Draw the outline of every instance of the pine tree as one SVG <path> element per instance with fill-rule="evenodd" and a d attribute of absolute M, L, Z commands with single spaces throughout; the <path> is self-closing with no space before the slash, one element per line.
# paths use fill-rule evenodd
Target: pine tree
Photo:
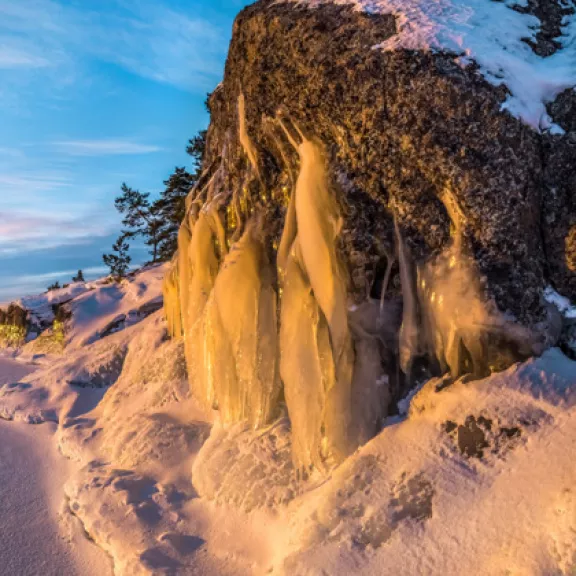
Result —
<path fill-rule="evenodd" d="M 185 201 L 188 194 L 199 179 L 202 171 L 202 162 L 206 147 L 206 131 L 200 131 L 197 136 L 189 140 L 186 151 L 192 158 L 192 172 L 188 172 L 184 167 L 176 167 L 174 172 L 164 183 L 165 187 L 158 199 L 152 202 L 149 193 L 143 193 L 130 187 L 124 182 L 121 187 L 121 195 L 115 199 L 115 208 L 124 216 L 122 223 L 124 228 L 120 237 L 112 249 L 116 252 L 121 252 L 120 248 L 125 245 L 127 251 L 129 247 L 127 239 L 142 236 L 146 245 L 150 247 L 152 263 L 170 260 L 177 248 L 178 230 L 185 216 Z M 117 261 L 112 258 L 124 259 L 127 254 L 122 257 L 111 254 L 104 256 L 106 264 L 112 267 Z"/>
<path fill-rule="evenodd" d="M 78 282 L 85 282 L 85 278 L 84 277 L 83 272 L 80 268 L 76 276 L 73 276 L 72 281 L 73 282 L 77 283 Z"/>
<path fill-rule="evenodd" d="M 189 140 L 186 151 L 193 158 L 193 172 L 189 172 L 183 167 L 176 167 L 174 173 L 164 183 L 165 187 L 159 198 L 151 207 L 152 211 L 161 222 L 158 231 L 158 259 L 162 261 L 170 260 L 177 248 L 177 238 L 179 228 L 185 216 L 185 202 L 188 194 L 201 176 L 203 155 L 206 147 L 206 131 L 201 131 L 198 135 Z"/>
<path fill-rule="evenodd" d="M 164 182 L 165 188 L 162 192 L 160 198 L 153 204 L 153 209 L 158 218 L 161 223 L 158 233 L 158 254 L 159 260 L 166 261 L 170 259 L 176 250 L 177 246 L 177 238 L 179 227 L 185 215 L 185 201 L 188 194 L 195 182 L 193 176 L 182 167 L 177 167 L 169 179 Z"/>
<path fill-rule="evenodd" d="M 206 150 L 206 143 L 207 131 L 203 130 L 198 133 L 198 135 L 189 140 L 186 150 L 187 154 L 191 156 L 193 160 L 195 173 L 194 174 L 194 179 L 196 180 L 200 177 L 204 155 Z"/>
<path fill-rule="evenodd" d="M 48 286 L 47 290 L 48 292 L 60 289 L 61 287 L 58 281 L 56 281 L 56 282 Z"/>
<path fill-rule="evenodd" d="M 151 246 L 152 263 L 158 262 L 158 251 L 159 233 L 161 226 L 157 212 L 153 205 L 149 199 L 149 193 L 143 193 L 129 187 L 123 182 L 121 189 L 122 195 L 115 199 L 115 204 L 116 208 L 124 217 L 122 224 L 126 228 L 122 235 L 126 238 L 130 238 L 141 235 L 144 236 L 146 245 Z"/>
<path fill-rule="evenodd" d="M 122 234 L 117 240 L 111 249 L 116 253 L 103 255 L 103 261 L 110 269 L 111 274 L 115 281 L 119 282 L 125 277 L 131 262 L 131 258 L 128 254 L 129 246 L 126 235 Z"/>

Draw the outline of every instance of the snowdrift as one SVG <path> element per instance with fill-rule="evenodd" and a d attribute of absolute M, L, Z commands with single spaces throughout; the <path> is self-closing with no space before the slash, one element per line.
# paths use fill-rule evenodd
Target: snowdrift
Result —
<path fill-rule="evenodd" d="M 576 447 L 576 365 L 557 349 L 484 380 L 466 384 L 461 381 L 439 391 L 439 381 L 431 380 L 411 399 L 407 416 L 387 419 L 383 432 L 326 477 L 301 478 L 292 464 L 289 423 L 285 416 L 257 433 L 245 425 L 222 426 L 189 395 L 182 342 L 168 340 L 162 312 L 157 312 L 139 324 L 90 344 L 2 389 L 0 401 L 1 414 L 34 422 L 57 421 L 60 452 L 77 463 L 78 473 L 64 487 L 70 510 L 82 521 L 88 534 L 113 557 L 116 574 L 237 575 L 278 574 L 303 575 L 337 574 L 522 575 L 531 576 L 570 575 L 576 566 L 576 470 L 572 462 Z M 111 375 L 110 362 L 121 349 L 124 359 L 105 389 L 64 384 L 82 370 Z"/>
<path fill-rule="evenodd" d="M 89 282 L 73 283 L 64 288 L 22 298 L 13 303 L 27 318 L 27 346 L 21 346 L 14 352 L 18 355 L 40 357 L 47 355 L 60 355 L 65 351 L 77 350 L 110 334 L 120 331 L 137 323 L 162 307 L 162 284 L 167 265 L 151 265 L 135 271 L 120 283 L 111 282 L 108 277 Z"/>

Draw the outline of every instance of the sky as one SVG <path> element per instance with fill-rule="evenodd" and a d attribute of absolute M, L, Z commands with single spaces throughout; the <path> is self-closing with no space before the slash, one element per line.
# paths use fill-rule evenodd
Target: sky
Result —
<path fill-rule="evenodd" d="M 234 17 L 250 1 L 240 0 L 0 0 L 0 302 L 5 302 L 27 293 L 42 291 L 55 280 L 66 281 L 81 267 L 92 278 L 106 273 L 101 255 L 109 250 L 120 229 L 120 220 L 113 203 L 123 182 L 142 191 L 157 193 L 176 166 L 190 166 L 190 158 L 185 154 L 186 142 L 209 123 L 203 101 L 221 80 Z M 146 259 L 145 250 L 136 248 L 133 257 L 136 261 Z"/>

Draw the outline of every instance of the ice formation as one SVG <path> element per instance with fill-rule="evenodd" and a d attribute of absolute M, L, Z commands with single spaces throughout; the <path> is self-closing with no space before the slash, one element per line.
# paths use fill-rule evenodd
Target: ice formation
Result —
<path fill-rule="evenodd" d="M 257 153 L 246 127 L 244 96 L 238 98 L 238 142 L 248 162 L 248 171 L 235 190 L 224 192 L 225 162 L 216 170 L 205 187 L 191 191 L 186 218 L 180 230 L 178 256 L 165 283 L 166 307 L 171 333 L 178 335 L 181 318 L 191 390 L 209 408 L 216 408 L 224 424 L 246 421 L 255 429 L 267 425 L 277 414 L 282 394 L 290 417 L 294 466 L 306 476 L 310 470 L 328 470 L 378 433 L 393 401 L 398 401 L 424 377 L 447 374 L 446 384 L 468 374 L 480 379 L 491 372 L 490 346 L 496 348 L 504 341 L 512 341 L 516 349 L 530 348 L 530 335 L 518 332 L 484 297 L 474 262 L 466 256 L 464 233 L 467 222 L 454 194 L 448 189 L 440 196 L 452 224 L 452 240 L 441 254 L 425 262 L 414 262 L 396 214 L 395 219 L 395 250 L 388 254 L 380 298 L 350 308 L 348 299 L 349 277 L 340 259 L 338 243 L 343 221 L 336 188 L 331 184 L 323 142 L 302 132 L 296 123 L 280 114 L 273 123 L 274 138 L 279 149 L 288 141 L 299 160 L 298 177 L 292 175 L 286 149 L 279 150 L 292 187 L 278 245 L 270 240 L 265 209 L 255 202 L 248 206 L 248 188 L 259 178 Z M 386 298 L 394 265 L 398 261 L 402 298 Z M 224 207 L 227 212 L 226 229 L 220 217 Z"/>
<path fill-rule="evenodd" d="M 403 312 L 402 323 L 399 336 L 399 360 L 402 371 L 410 378 L 413 360 L 420 354 L 418 329 L 417 308 L 417 301 L 414 274 L 412 269 L 413 265 L 410 259 L 408 249 L 404 241 L 396 217 L 394 226 L 399 259 L 400 275 L 403 298 Z"/>
<path fill-rule="evenodd" d="M 241 209 L 237 206 L 238 194 L 234 194 L 233 202 L 238 222 L 229 253 L 228 242 L 219 212 L 226 198 L 221 191 L 221 172 L 219 168 L 204 189 L 192 191 L 187 202 L 187 214 L 179 233 L 177 264 L 173 264 L 172 276 L 178 273 L 179 287 L 177 294 L 168 279 L 166 283 L 167 314 L 173 317 L 175 307 L 179 307 L 182 320 L 189 377 L 192 391 L 208 408 L 217 407 L 224 423 L 248 420 L 252 426 L 259 427 L 269 422 L 277 406 L 277 398 L 280 393 L 277 314 L 277 298 L 274 286 L 274 274 L 261 239 L 260 220 L 257 216 L 247 221 L 242 232 Z M 238 103 L 240 140 L 253 169 L 257 173 L 255 150 L 246 131 L 244 112 L 244 99 L 241 94 Z M 175 293 L 180 300 L 174 304 Z"/>
<path fill-rule="evenodd" d="M 467 222 L 455 196 L 450 190 L 445 190 L 440 197 L 451 220 L 451 243 L 438 257 L 417 267 L 418 283 L 417 291 L 420 308 L 421 324 L 419 328 L 423 350 L 433 362 L 437 363 L 436 369 L 442 374 L 448 372 L 453 380 L 467 373 L 478 379 L 490 375 L 490 363 L 499 361 L 493 353 L 489 354 L 488 346 L 492 340 L 498 342 L 498 355 L 505 355 L 510 344 L 514 346 L 516 353 L 527 356 L 537 352 L 530 347 L 534 344 L 528 331 L 512 323 L 483 295 L 479 279 L 480 275 L 473 260 L 467 256 L 462 235 Z"/>
<path fill-rule="evenodd" d="M 216 248 L 216 235 L 213 220 L 215 208 L 211 203 L 199 212 L 195 223 L 191 213 L 189 217 L 191 230 L 184 224 L 185 229 L 179 238 L 180 269 L 186 265 L 189 274 L 180 274 L 180 289 L 186 353 L 191 386 L 197 397 L 211 403 L 213 396 L 213 390 L 210 377 L 203 368 L 206 342 L 202 317 L 203 312 L 215 282 L 219 264 Z"/>
<path fill-rule="evenodd" d="M 290 411 L 294 460 L 299 470 L 313 466 L 321 470 L 324 466 L 324 456 L 322 448 L 324 433 L 323 426 L 326 400 L 324 391 L 334 386 L 335 374 L 331 353 L 329 347 L 328 328 L 325 318 L 321 313 L 302 263 L 298 241 L 294 241 L 288 259 L 281 306 L 281 359 L 280 372 L 284 385 L 286 401 Z M 298 410 L 298 405 L 305 409 Z"/>
<path fill-rule="evenodd" d="M 174 338 L 181 337 L 183 332 L 180 303 L 179 288 L 178 254 L 176 254 L 164 279 L 163 289 L 164 299 L 164 306 L 167 323 L 168 332 Z"/>
<path fill-rule="evenodd" d="M 352 398 L 351 391 L 354 356 L 347 315 L 347 288 L 346 281 L 336 250 L 336 242 L 342 223 L 338 207 L 328 183 L 323 152 L 321 144 L 305 137 L 297 127 L 301 142 L 297 144 L 281 120 L 281 125 L 292 144 L 296 147 L 300 158 L 300 172 L 293 192 L 296 217 L 297 243 L 290 257 L 298 261 L 299 271 L 293 264 L 287 271 L 285 283 L 291 283 L 291 274 L 305 275 L 319 312 L 301 318 L 316 335 L 316 349 L 322 366 L 321 373 L 324 382 L 321 407 L 308 407 L 301 400 L 301 395 L 287 390 L 293 387 L 297 389 L 302 386 L 300 374 L 306 372 L 306 363 L 300 364 L 296 358 L 290 365 L 284 361 L 282 375 L 285 387 L 289 414 L 297 413 L 300 418 L 310 409 L 319 413 L 323 408 L 322 419 L 316 423 L 324 432 L 323 442 L 325 454 L 340 460 L 349 454 L 352 447 L 350 435 Z M 290 322 L 293 314 L 299 313 L 292 308 L 287 310 L 282 307 L 282 322 Z M 304 453 L 318 451 L 312 444 L 310 436 L 303 441 L 309 443 Z M 327 326 L 327 331 L 322 327 L 324 322 Z M 283 350 L 287 346 L 282 342 Z"/>
<path fill-rule="evenodd" d="M 238 98 L 238 126 L 240 142 L 244 150 L 252 168 L 257 175 L 258 172 L 258 164 L 256 151 L 247 131 L 245 105 L 245 96 L 241 93 Z"/>
<path fill-rule="evenodd" d="M 188 213 L 180 231 L 178 257 L 165 284 L 167 308 L 172 333 L 177 334 L 177 308 L 182 321 L 191 390 L 208 406 L 217 408 L 224 423 L 247 420 L 254 427 L 266 425 L 276 413 L 282 378 L 294 439 L 294 458 L 301 469 L 320 468 L 343 459 L 358 445 L 358 436 L 366 439 L 375 433 L 385 407 L 377 403 L 369 408 L 370 433 L 360 432 L 364 427 L 352 422 L 352 385 L 360 389 L 360 374 L 373 381 L 365 389 L 371 390 L 382 384 L 377 335 L 361 341 L 358 367 L 354 368 L 354 349 L 348 323 L 347 280 L 337 253 L 336 245 L 341 226 L 339 207 L 328 182 L 322 145 L 299 132 L 298 143 L 280 120 L 280 124 L 300 157 L 300 171 L 292 193 L 276 262 L 270 262 L 261 218 L 257 212 L 250 214 L 238 199 L 244 191 L 234 191 L 231 205 L 234 210 L 236 229 L 232 238 L 227 240 L 219 215 L 221 194 L 214 190 L 191 192 L 195 197 L 188 200 Z M 257 177 L 256 153 L 246 129 L 244 97 L 238 99 L 239 140 L 252 169 L 252 177 Z M 365 407 L 355 412 L 360 419 L 374 394 L 362 392 Z M 282 291 L 279 330 L 277 283 Z M 232 244 L 226 256 L 228 241 Z"/>
<path fill-rule="evenodd" d="M 253 219 L 248 225 L 240 241 L 233 245 L 217 277 L 204 317 L 204 368 L 208 384 L 208 390 L 212 390 L 223 422 L 237 422 L 247 419 L 255 428 L 270 422 L 279 392 L 278 373 L 276 293 L 272 285 L 273 274 L 258 234 L 257 224 Z"/>

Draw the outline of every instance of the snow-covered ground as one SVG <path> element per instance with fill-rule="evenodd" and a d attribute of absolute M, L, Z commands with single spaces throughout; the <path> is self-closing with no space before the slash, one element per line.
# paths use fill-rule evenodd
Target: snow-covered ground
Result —
<path fill-rule="evenodd" d="M 62 496 L 62 484 L 70 474 L 70 466 L 58 452 L 54 440 L 54 425 L 46 425 L 33 429 L 26 425 L 0 422 L 0 571 L 4 574 L 23 576 L 27 575 L 60 576 L 105 576 L 112 574 L 110 558 L 86 538 L 80 522 L 67 512 Z M 0 359 L 0 386 L 19 380 L 34 368 L 10 360 Z"/>
<path fill-rule="evenodd" d="M 243 425 L 222 427 L 213 413 L 206 414 L 188 391 L 182 342 L 168 340 L 162 310 L 143 320 L 79 347 L 71 343 L 63 357 L 45 359 L 32 373 L 20 362 L 8 362 L 10 376 L 0 383 L 0 412 L 5 418 L 47 424 L 27 429 L 30 457 L 45 456 L 48 441 L 70 460 L 67 479 L 59 477 L 68 505 L 93 540 L 113 559 L 115 574 L 231 575 L 389 575 L 569 576 L 576 568 L 576 365 L 557 349 L 482 381 L 455 384 L 438 392 L 432 380 L 412 397 L 407 416 L 389 419 L 383 432 L 326 477 L 299 478 L 291 462 L 290 425 L 285 415 L 265 430 L 254 431 Z M 111 315 L 103 285 L 90 293 L 93 327 Z M 132 289 L 124 289 L 115 307 L 122 310 L 134 307 Z"/>
<path fill-rule="evenodd" d="M 0 387 L 15 382 L 17 382 L 22 378 L 35 370 L 35 366 L 28 365 L 14 360 L 6 356 L 0 355 Z"/>

